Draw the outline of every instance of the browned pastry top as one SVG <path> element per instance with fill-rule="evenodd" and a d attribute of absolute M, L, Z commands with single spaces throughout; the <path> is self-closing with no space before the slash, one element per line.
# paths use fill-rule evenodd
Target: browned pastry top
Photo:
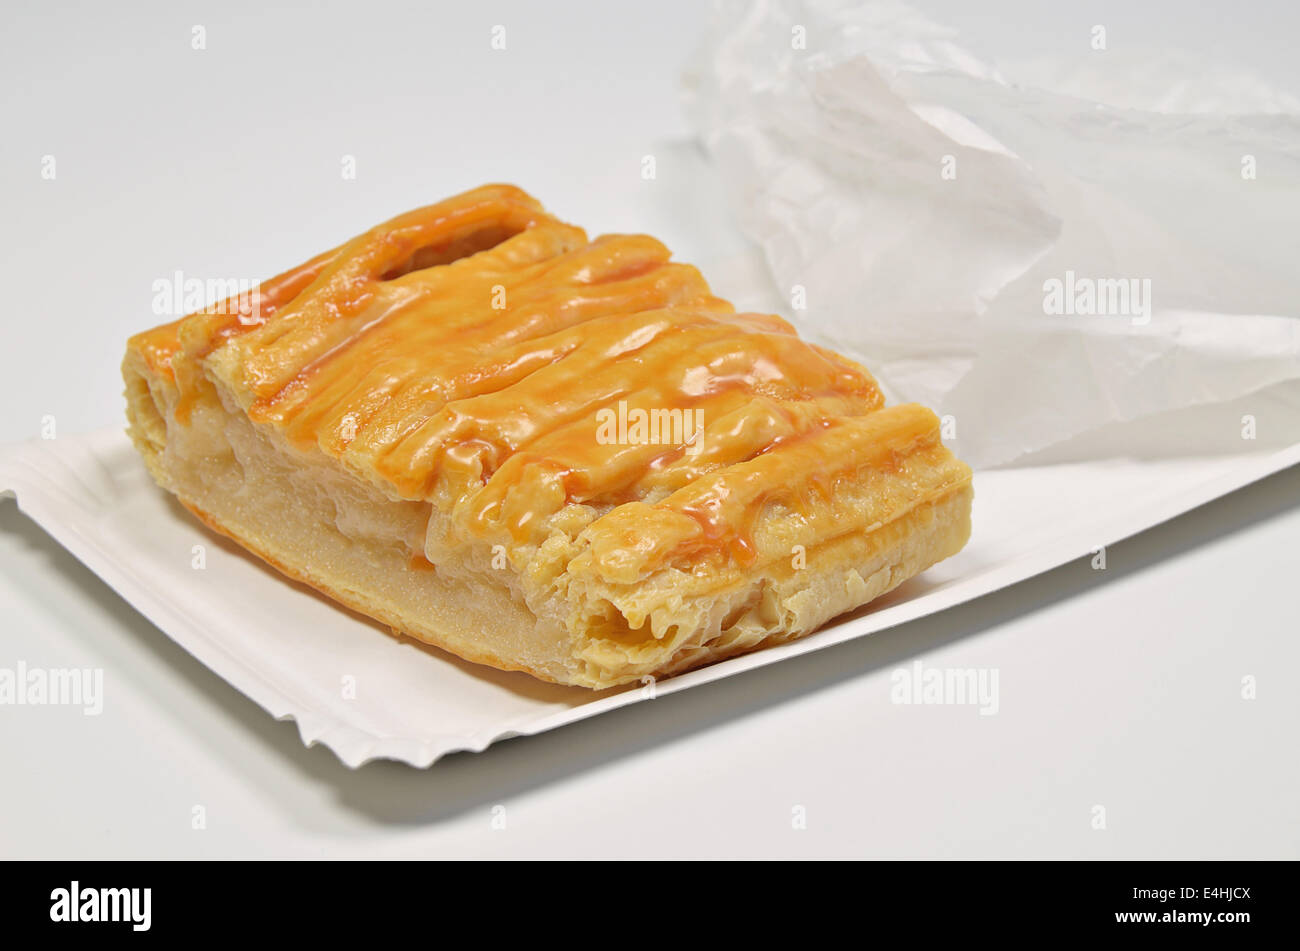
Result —
<path fill-rule="evenodd" d="M 571 502 L 594 506 L 604 514 L 592 527 L 593 556 L 634 574 L 712 553 L 745 561 L 750 555 L 749 525 L 759 507 L 776 493 L 796 512 L 805 510 L 862 467 L 891 467 L 910 454 L 939 444 L 934 414 L 916 405 L 886 408 L 874 379 L 858 364 L 801 340 L 780 317 L 741 313 L 715 296 L 694 266 L 673 262 L 663 244 L 644 235 L 607 235 L 589 241 L 583 230 L 552 218 L 529 194 L 495 184 L 395 218 L 260 286 L 253 315 L 219 305 L 133 338 L 155 372 L 172 376 L 181 394 L 181 420 L 210 354 L 221 361 L 219 375 L 255 422 L 275 428 L 294 445 L 317 448 L 400 498 L 428 500 L 448 511 L 471 533 L 537 542 L 549 518 Z"/>

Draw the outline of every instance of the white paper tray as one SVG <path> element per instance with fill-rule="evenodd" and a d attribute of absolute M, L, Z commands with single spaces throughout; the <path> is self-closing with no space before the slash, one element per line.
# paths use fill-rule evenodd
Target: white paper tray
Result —
<path fill-rule="evenodd" d="M 276 717 L 296 719 L 304 744 L 325 743 L 350 767 L 385 757 L 424 767 L 453 751 L 481 750 L 500 738 L 538 733 L 652 697 L 648 689 L 636 686 L 601 692 L 542 684 L 523 674 L 497 672 L 390 635 L 387 630 L 289 581 L 206 529 L 153 484 L 124 434 L 113 430 L 8 448 L 0 453 L 0 497 L 15 495 L 20 509 L 192 655 Z M 805 639 L 720 663 L 656 684 L 659 697 L 919 618 L 1015 583 L 1126 537 L 1300 460 L 1300 444 L 1193 459 L 1087 462 L 978 473 L 973 538 L 966 550 L 866 608 Z M 195 545 L 204 545 L 206 568 L 193 568 Z M 355 699 L 344 699 L 343 678 L 355 678 Z"/>

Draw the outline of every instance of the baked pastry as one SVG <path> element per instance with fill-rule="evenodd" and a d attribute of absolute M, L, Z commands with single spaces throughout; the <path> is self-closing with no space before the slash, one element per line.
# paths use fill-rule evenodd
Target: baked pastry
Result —
<path fill-rule="evenodd" d="M 665 675 L 809 633 L 831 618 L 870 601 L 962 547 L 970 534 L 971 472 L 940 442 L 938 418 L 920 405 L 886 406 L 875 382 L 862 366 L 803 340 L 780 317 L 737 313 L 659 242 L 642 234 L 589 238 L 513 186 L 486 186 L 392 220 L 263 284 L 252 301 L 226 302 L 132 337 L 124 361 L 130 435 L 155 479 L 204 522 L 289 575 L 405 634 L 474 661 L 556 682 L 599 688 Z"/>

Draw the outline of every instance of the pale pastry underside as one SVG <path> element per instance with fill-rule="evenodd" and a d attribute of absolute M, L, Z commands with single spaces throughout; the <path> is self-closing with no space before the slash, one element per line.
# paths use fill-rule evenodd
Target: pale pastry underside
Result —
<path fill-rule="evenodd" d="M 738 313 L 711 293 L 701 276 L 647 236 L 606 236 L 589 242 L 582 230 L 557 221 L 518 188 L 488 186 L 399 217 L 262 285 L 255 301 L 226 302 L 131 338 L 124 363 L 130 434 L 155 479 L 206 523 L 289 575 L 406 634 L 474 661 L 562 683 L 598 688 L 667 675 L 813 631 L 960 550 L 970 533 L 971 472 L 942 445 L 935 414 L 914 404 L 886 407 L 871 376 L 854 362 L 804 342 L 778 317 Z"/>

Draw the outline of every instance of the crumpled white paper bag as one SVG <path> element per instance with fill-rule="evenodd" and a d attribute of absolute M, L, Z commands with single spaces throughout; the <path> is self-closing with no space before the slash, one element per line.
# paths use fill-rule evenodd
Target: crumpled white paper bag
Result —
<path fill-rule="evenodd" d="M 1141 58 L 1097 49 L 1094 69 L 1065 69 L 1027 55 L 1022 83 L 965 53 L 949 32 L 899 3 L 724 4 L 688 77 L 688 111 L 726 186 L 745 232 L 760 245 L 789 313 L 808 335 L 848 351 L 868 366 L 893 398 L 921 401 L 950 417 L 958 452 L 977 467 L 1001 464 L 1101 426 L 1186 406 L 1227 401 L 1300 376 L 1300 127 L 1296 99 L 1231 72 L 1173 54 Z M 1187 452 L 1202 448 L 1191 434 Z"/>

